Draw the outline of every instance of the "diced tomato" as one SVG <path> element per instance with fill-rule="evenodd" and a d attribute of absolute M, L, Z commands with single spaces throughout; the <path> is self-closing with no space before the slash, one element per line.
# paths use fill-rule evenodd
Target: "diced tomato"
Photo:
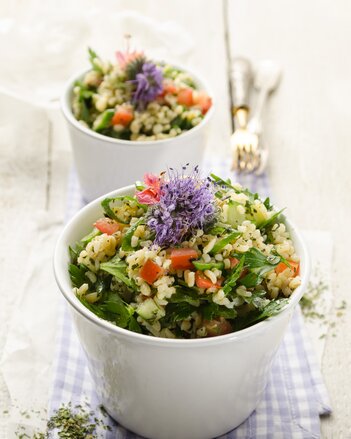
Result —
<path fill-rule="evenodd" d="M 178 270 L 178 269 L 182 270 L 189 269 L 193 267 L 191 260 L 199 258 L 198 257 L 198 253 L 196 250 L 189 248 L 173 248 L 175 249 L 171 249 L 170 254 L 171 264 L 172 268 Z"/>
<path fill-rule="evenodd" d="M 299 275 L 300 267 L 299 263 L 297 262 L 292 261 L 288 261 L 289 264 L 291 269 L 293 270 L 294 276 L 295 276 Z M 284 271 L 288 268 L 290 268 L 284 262 L 280 262 L 275 269 L 275 272 L 278 274 Z"/>
<path fill-rule="evenodd" d="M 164 269 L 154 262 L 149 259 L 148 259 L 141 269 L 140 271 L 140 275 L 147 283 L 151 285 L 152 284 L 163 274 L 164 270 Z"/>
<path fill-rule="evenodd" d="M 193 105 L 199 106 L 201 108 L 202 114 L 206 114 L 212 105 L 212 101 L 211 97 L 208 96 L 207 93 L 203 92 L 200 91 L 193 95 Z"/>
<path fill-rule="evenodd" d="M 185 89 L 180 89 L 178 94 L 177 101 L 180 104 L 189 107 L 193 105 L 193 90 L 190 88 L 183 88 Z"/>
<path fill-rule="evenodd" d="M 204 320 L 203 323 L 207 331 L 207 336 L 210 337 L 222 335 L 230 333 L 233 331 L 232 327 L 229 321 L 222 317 L 218 319 L 208 320 Z"/>
<path fill-rule="evenodd" d="M 169 82 L 165 84 L 164 83 L 163 90 L 163 94 L 176 94 L 178 90 L 178 89 L 174 83 L 173 82 Z"/>
<path fill-rule="evenodd" d="M 235 258 L 236 257 L 231 257 L 230 259 L 229 257 L 230 263 L 230 268 L 233 268 L 240 262 L 239 259 Z"/>
<path fill-rule="evenodd" d="M 94 224 L 94 225 L 97 229 L 103 233 L 110 235 L 111 235 L 123 229 L 125 226 L 116 221 L 109 218 L 99 218 Z"/>
<path fill-rule="evenodd" d="M 211 280 L 206 277 L 202 271 L 198 270 L 195 274 L 195 282 L 197 287 L 200 288 L 204 288 L 206 289 L 214 287 L 218 289 L 220 288 L 223 280 L 222 278 L 218 279 L 216 284 L 214 284 Z"/>
<path fill-rule="evenodd" d="M 130 124 L 134 117 L 133 112 L 131 109 L 124 107 L 120 106 L 116 111 L 112 118 L 112 125 L 121 125 L 125 127 L 129 125 Z"/>

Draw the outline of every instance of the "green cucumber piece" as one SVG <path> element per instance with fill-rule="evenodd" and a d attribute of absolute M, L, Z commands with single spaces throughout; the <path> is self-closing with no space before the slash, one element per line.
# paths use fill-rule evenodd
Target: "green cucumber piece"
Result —
<path fill-rule="evenodd" d="M 202 271 L 206 270 L 210 270 L 214 268 L 221 270 L 224 268 L 224 263 L 222 262 L 211 262 L 207 263 L 202 261 L 192 261 L 193 264 L 197 270 L 201 270 Z"/>
<path fill-rule="evenodd" d="M 158 306 L 151 297 L 142 302 L 140 303 L 136 309 L 137 314 L 141 317 L 146 320 L 157 320 L 165 316 L 165 311 Z"/>

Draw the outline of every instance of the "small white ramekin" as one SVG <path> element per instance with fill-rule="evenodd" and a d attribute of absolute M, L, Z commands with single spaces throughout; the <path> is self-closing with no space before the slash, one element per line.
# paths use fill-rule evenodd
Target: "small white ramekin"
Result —
<path fill-rule="evenodd" d="M 132 141 L 115 139 L 98 133 L 82 125 L 73 115 L 71 105 L 74 83 L 82 78 L 86 71 L 73 76 L 67 83 L 61 99 L 61 108 L 67 122 L 71 141 L 75 165 L 83 196 L 86 201 L 90 201 L 105 193 L 126 185 L 141 178 L 147 172 L 159 174 L 170 166 L 178 168 L 188 163 L 192 166 L 202 161 L 205 148 L 207 128 L 214 111 L 214 102 L 199 125 L 176 137 L 157 141 Z M 190 73 L 199 89 L 206 91 L 213 99 L 213 95 L 204 80 L 187 68 L 175 66 Z"/>
<path fill-rule="evenodd" d="M 211 338 L 187 340 L 157 338 L 128 331 L 99 318 L 85 307 L 73 293 L 68 271 L 69 257 L 68 246 L 73 244 L 90 231 L 95 220 L 102 216 L 101 202 L 105 196 L 87 205 L 73 217 L 64 229 L 57 243 L 54 258 L 54 267 L 57 283 L 70 308 L 79 338 L 87 358 L 87 363 L 95 384 L 97 393 L 108 413 L 126 428 L 147 438 L 158 439 L 203 439 L 217 437 L 236 427 L 250 415 L 257 405 L 265 388 L 272 362 L 294 310 L 307 286 L 310 269 L 309 257 L 303 240 L 297 229 L 286 219 L 286 223 L 291 234 L 297 253 L 301 257 L 300 270 L 302 283 L 294 292 L 288 304 L 279 314 L 246 329 L 226 335 Z M 109 193 L 106 197 L 134 194 L 132 186 Z"/>

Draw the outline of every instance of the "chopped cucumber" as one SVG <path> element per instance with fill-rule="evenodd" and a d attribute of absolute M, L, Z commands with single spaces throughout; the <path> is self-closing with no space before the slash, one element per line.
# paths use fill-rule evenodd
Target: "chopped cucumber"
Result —
<path fill-rule="evenodd" d="M 136 310 L 137 314 L 141 317 L 146 320 L 158 320 L 163 317 L 165 316 L 165 310 L 161 308 L 156 304 L 152 298 L 148 298 L 143 302 L 139 304 Z"/>
<path fill-rule="evenodd" d="M 259 227 L 268 220 L 269 216 L 269 214 L 265 205 L 261 202 L 258 203 L 256 202 L 250 206 L 250 211 L 247 216 L 249 220 L 253 221 L 256 225 L 258 227 Z"/>
<path fill-rule="evenodd" d="M 228 204 L 227 219 L 227 221 L 231 226 L 236 227 L 239 225 L 241 225 L 246 218 L 245 213 L 239 213 L 238 209 L 236 208 L 240 205 L 241 206 L 243 205 L 233 200 L 230 200 Z"/>
<path fill-rule="evenodd" d="M 210 270 L 214 268 L 221 270 L 224 268 L 224 263 L 215 261 L 207 263 L 202 261 L 192 261 L 193 264 L 197 270 L 201 270 L 202 271 L 206 270 Z"/>

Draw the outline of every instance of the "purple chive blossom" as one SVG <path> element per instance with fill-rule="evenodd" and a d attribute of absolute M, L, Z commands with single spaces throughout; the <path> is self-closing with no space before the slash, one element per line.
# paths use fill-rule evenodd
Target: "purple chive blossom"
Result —
<path fill-rule="evenodd" d="M 129 81 L 136 85 L 136 89 L 133 94 L 132 98 L 132 102 L 138 105 L 141 109 L 145 107 L 145 105 L 152 101 L 162 92 L 163 88 L 162 81 L 163 83 L 163 78 L 162 71 L 154 64 L 150 62 L 145 62 L 142 67 L 142 72 L 138 73 L 135 80 Z"/>
<path fill-rule="evenodd" d="M 213 221 L 215 216 L 216 210 L 214 198 L 213 186 L 209 179 L 200 179 L 198 168 L 195 167 L 193 174 L 185 176 L 171 169 L 168 174 L 169 179 L 165 179 L 161 185 L 161 193 L 159 203 L 153 206 L 147 223 L 149 227 L 155 234 L 155 238 L 154 242 L 161 247 L 167 247 L 180 244 L 185 237 L 190 235 L 197 229 L 202 228 Z"/>

